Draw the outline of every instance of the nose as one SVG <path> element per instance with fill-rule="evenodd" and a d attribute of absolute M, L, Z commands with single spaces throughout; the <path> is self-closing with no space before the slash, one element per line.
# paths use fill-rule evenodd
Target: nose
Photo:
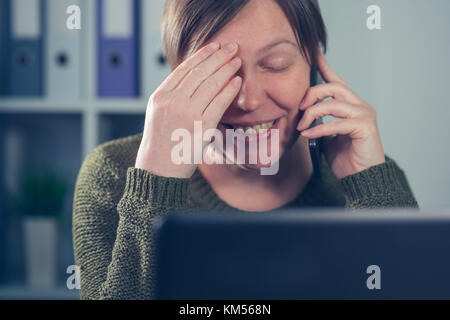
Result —
<path fill-rule="evenodd" d="M 236 102 L 234 105 L 238 108 L 243 110 L 247 112 L 251 112 L 256 110 L 262 106 L 266 95 L 264 89 L 256 79 L 251 78 L 241 75 L 242 79 L 243 79 L 240 91 L 236 98 Z"/>

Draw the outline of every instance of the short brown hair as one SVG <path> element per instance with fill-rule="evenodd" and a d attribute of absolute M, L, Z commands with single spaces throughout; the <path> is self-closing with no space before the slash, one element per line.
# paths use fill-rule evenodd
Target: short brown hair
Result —
<path fill-rule="evenodd" d="M 237 13 L 251 0 L 166 0 L 162 20 L 162 27 L 161 34 L 164 53 L 167 61 L 173 70 L 187 57 L 202 46 L 238 14 Z M 288 20 L 296 36 L 300 50 L 310 65 L 316 65 L 316 57 L 320 44 L 326 52 L 327 32 L 321 14 L 318 0 L 274 0 L 281 8 Z"/>

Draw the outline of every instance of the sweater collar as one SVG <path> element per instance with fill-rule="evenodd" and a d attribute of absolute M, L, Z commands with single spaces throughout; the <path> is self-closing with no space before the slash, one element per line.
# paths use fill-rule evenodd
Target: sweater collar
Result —
<path fill-rule="evenodd" d="M 228 204 L 218 196 L 209 183 L 203 176 L 199 170 L 196 170 L 190 181 L 188 196 L 188 201 L 192 207 L 217 210 L 236 211 L 244 211 L 233 207 Z M 326 161 L 322 155 L 320 175 L 314 174 L 309 180 L 302 191 L 289 203 L 283 206 L 283 208 L 307 205 L 312 205 L 317 201 L 317 196 L 321 194 L 320 190 L 319 190 L 322 184 L 322 175 L 326 169 Z"/>

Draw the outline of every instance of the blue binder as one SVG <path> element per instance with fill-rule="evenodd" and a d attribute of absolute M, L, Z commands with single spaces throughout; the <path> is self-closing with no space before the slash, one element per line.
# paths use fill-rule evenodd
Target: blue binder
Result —
<path fill-rule="evenodd" d="M 138 66 L 139 52 L 138 44 L 139 38 L 138 0 L 99 0 L 98 5 L 98 93 L 99 97 L 137 97 L 140 91 Z"/>
<path fill-rule="evenodd" d="M 15 96 L 41 96 L 43 93 L 43 68 L 42 41 L 43 37 L 42 18 L 44 11 L 42 0 L 9 0 L 9 11 L 10 15 L 9 32 L 9 45 L 7 64 L 8 71 L 7 76 L 8 94 Z"/>
<path fill-rule="evenodd" d="M 4 225 L 5 217 L 5 212 L 6 208 L 5 199 L 6 198 L 5 193 L 5 189 L 4 184 L 5 186 L 4 172 L 5 168 L 4 161 L 4 134 L 5 128 L 4 119 L 0 117 L 0 243 L 6 243 L 5 234 L 5 223 Z M 3 283 L 5 282 L 5 262 L 7 259 L 2 258 L 0 261 L 0 282 Z M 4 245 L 0 245 L 0 254 L 2 257 L 6 257 L 6 253 L 4 251 Z"/>
<path fill-rule="evenodd" d="M 8 35 L 8 19 L 9 15 L 8 14 L 9 10 L 6 1 L 0 1 L 0 96 L 6 95 L 7 91 L 6 80 L 7 82 L 7 52 L 9 51 L 7 47 L 8 41 L 7 39 Z"/>

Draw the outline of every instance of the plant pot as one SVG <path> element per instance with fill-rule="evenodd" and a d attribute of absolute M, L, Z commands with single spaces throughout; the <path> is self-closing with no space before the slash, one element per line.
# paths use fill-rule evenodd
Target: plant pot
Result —
<path fill-rule="evenodd" d="M 52 288 L 56 286 L 57 272 L 57 242 L 58 234 L 57 221 L 55 218 L 43 217 L 26 217 L 23 222 L 25 241 L 25 248 L 26 276 L 27 282 L 30 287 L 41 288 Z"/>

